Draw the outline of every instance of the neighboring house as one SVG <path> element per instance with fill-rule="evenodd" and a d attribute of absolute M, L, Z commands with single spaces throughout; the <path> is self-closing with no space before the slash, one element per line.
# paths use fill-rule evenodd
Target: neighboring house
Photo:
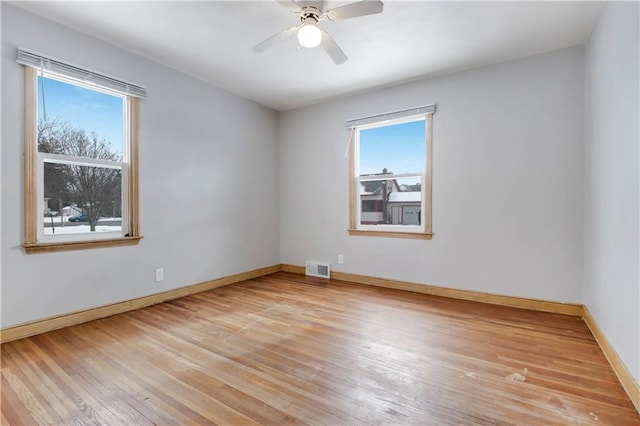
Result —
<path fill-rule="evenodd" d="M 361 215 L 360 219 L 362 224 L 374 225 L 379 224 L 395 224 L 420 225 L 419 213 L 421 208 L 420 191 L 420 185 L 399 185 L 396 179 L 385 180 L 365 181 L 360 182 Z M 391 175 L 384 168 L 382 173 L 376 174 L 361 175 L 361 177 L 381 176 Z"/>
<path fill-rule="evenodd" d="M 421 209 L 421 191 L 408 191 L 406 192 L 393 192 L 389 194 L 388 203 L 389 221 L 391 224 L 414 225 L 420 225 L 421 221 L 420 215 Z"/>
<path fill-rule="evenodd" d="M 380 177 L 382 180 L 362 181 L 360 183 L 361 215 L 360 219 L 362 224 L 381 224 L 387 222 L 386 207 L 387 196 L 390 192 L 400 190 L 397 181 L 393 179 L 389 180 L 383 180 L 385 176 L 390 175 L 385 167 L 381 173 L 360 175 L 362 177 Z"/>
<path fill-rule="evenodd" d="M 67 206 L 62 208 L 63 216 L 75 216 L 80 215 L 83 213 L 81 208 L 78 207 L 74 205 L 75 206 Z"/>
<path fill-rule="evenodd" d="M 44 217 L 56 216 L 58 215 L 58 211 L 56 210 L 52 210 L 49 204 L 52 199 L 50 198 L 44 198 L 44 205 L 43 209 Z"/>
<path fill-rule="evenodd" d="M 44 216 L 48 216 L 51 215 L 51 210 L 49 206 L 49 202 L 50 198 L 44 198 L 44 209 L 43 207 Z"/>

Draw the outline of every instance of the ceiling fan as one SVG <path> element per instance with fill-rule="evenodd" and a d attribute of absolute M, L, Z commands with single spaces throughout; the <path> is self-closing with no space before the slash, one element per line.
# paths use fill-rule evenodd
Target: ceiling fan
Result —
<path fill-rule="evenodd" d="M 279 42 L 284 40 L 296 34 L 300 45 L 307 48 L 313 48 L 321 45 L 336 64 L 342 64 L 348 59 L 346 55 L 329 34 L 317 26 L 320 21 L 336 21 L 374 14 L 382 13 L 383 3 L 379 0 L 364 0 L 324 11 L 325 1 L 303 1 L 283 0 L 278 3 L 299 17 L 301 23 L 297 26 L 291 27 L 280 32 L 253 47 L 253 52 L 262 52 Z"/>

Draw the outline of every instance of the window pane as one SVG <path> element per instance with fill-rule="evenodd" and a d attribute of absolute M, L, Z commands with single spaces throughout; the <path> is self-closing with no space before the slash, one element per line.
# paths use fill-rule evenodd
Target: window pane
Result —
<path fill-rule="evenodd" d="M 73 165 L 50 162 L 44 162 L 44 235 L 54 235 L 99 232 L 122 232 L 122 224 L 121 203 L 122 197 L 122 175 L 120 169 L 90 166 Z"/>
<path fill-rule="evenodd" d="M 379 127 L 360 129 L 359 134 L 359 165 L 360 175 L 366 175 L 386 173 L 422 173 L 425 169 L 426 140 L 425 135 L 425 119 L 422 120 Z"/>
<path fill-rule="evenodd" d="M 120 161 L 122 158 L 123 148 L 124 122 L 123 118 L 124 98 L 53 79 L 39 76 L 37 81 L 38 103 L 38 151 L 75 156 Z"/>
<path fill-rule="evenodd" d="M 421 222 L 422 182 L 419 176 L 407 178 L 397 179 L 385 179 L 360 182 L 360 200 L 361 206 L 360 225 L 404 225 L 419 226 Z"/>

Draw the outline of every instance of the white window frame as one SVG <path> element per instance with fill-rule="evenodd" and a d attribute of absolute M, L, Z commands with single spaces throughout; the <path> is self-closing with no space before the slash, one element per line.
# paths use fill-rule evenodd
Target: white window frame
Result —
<path fill-rule="evenodd" d="M 42 74 L 42 69 L 26 65 L 25 70 L 25 240 L 23 247 L 28 254 L 36 253 L 138 244 L 141 238 L 139 231 L 138 210 L 138 151 L 137 142 L 139 105 L 138 98 L 118 91 L 49 71 L 45 72 L 43 76 L 81 87 L 119 97 L 123 100 L 123 132 L 122 161 L 112 161 L 38 152 L 37 123 L 37 77 Z M 121 170 L 121 195 L 122 227 L 120 232 L 98 232 L 71 234 L 44 235 L 44 163 L 48 162 L 95 167 L 116 168 Z"/>
<path fill-rule="evenodd" d="M 120 238 L 128 233 L 127 219 L 128 219 L 128 166 L 126 162 L 120 162 L 100 160 L 85 158 L 80 160 L 76 157 L 37 152 L 37 181 L 38 203 L 37 215 L 38 221 L 38 242 L 45 243 L 50 243 L 60 241 L 65 242 Z M 98 232 L 90 232 L 66 234 L 45 234 L 44 229 L 45 221 L 48 219 L 44 217 L 44 164 L 47 162 L 52 163 L 117 169 L 121 170 L 121 196 L 122 226 L 120 231 Z"/>
<path fill-rule="evenodd" d="M 39 152 L 37 154 L 37 177 L 38 207 L 37 211 L 38 225 L 38 242 L 47 243 L 62 241 L 62 242 L 83 241 L 120 238 L 129 233 L 127 222 L 128 218 L 128 188 L 129 134 L 127 130 L 129 126 L 128 120 L 129 114 L 129 98 L 121 93 L 77 80 L 60 74 L 49 72 L 44 73 L 39 69 L 36 76 L 56 80 L 67 84 L 102 93 L 121 99 L 123 108 L 123 130 L 122 161 L 114 161 Z M 44 216 L 44 162 L 92 167 L 112 168 L 121 170 L 121 218 L 122 224 L 121 231 L 103 232 L 93 232 L 52 235 L 44 234 L 44 225 L 46 220 Z"/>
<path fill-rule="evenodd" d="M 349 234 L 354 235 L 406 238 L 431 239 L 432 235 L 432 142 L 433 112 L 405 116 L 397 119 L 386 119 L 362 125 L 356 125 L 352 127 L 354 133 L 350 147 L 350 223 Z M 361 177 L 359 168 L 360 158 L 360 130 L 384 127 L 423 120 L 425 124 L 425 169 L 421 172 L 414 172 L 395 174 L 391 173 L 383 176 L 372 175 Z M 380 181 L 384 180 L 391 181 L 395 179 L 419 177 L 421 182 L 421 225 L 405 225 L 383 224 L 373 225 L 361 223 L 362 206 L 360 192 L 361 182 L 370 181 Z"/>

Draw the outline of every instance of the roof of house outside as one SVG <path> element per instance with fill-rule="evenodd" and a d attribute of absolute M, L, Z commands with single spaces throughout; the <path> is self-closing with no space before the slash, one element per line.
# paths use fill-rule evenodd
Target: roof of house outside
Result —
<path fill-rule="evenodd" d="M 360 195 L 375 195 L 382 194 L 385 180 L 363 181 L 360 182 Z M 414 192 L 419 194 L 421 190 L 421 183 L 413 184 L 398 184 L 397 179 L 389 179 L 385 181 L 391 182 L 391 193 L 406 192 Z M 382 177 L 392 175 L 392 173 L 388 173 L 386 167 L 382 173 L 360 175 L 363 176 L 380 176 Z"/>
<path fill-rule="evenodd" d="M 391 192 L 389 195 L 389 202 L 421 202 L 421 192 L 415 191 L 410 192 Z"/>
<path fill-rule="evenodd" d="M 360 182 L 361 185 L 360 190 L 360 195 L 372 195 L 381 194 L 383 189 L 383 185 L 385 181 L 384 179 L 382 180 L 368 181 Z M 378 176 L 383 177 L 392 175 L 385 167 L 381 173 L 366 174 L 362 174 L 361 177 Z M 395 191 L 401 191 L 403 190 L 399 184 L 397 183 L 396 179 L 390 179 L 391 182 Z"/>
<path fill-rule="evenodd" d="M 370 195 L 381 194 L 383 186 L 383 181 L 366 181 L 360 183 L 360 195 Z"/>

